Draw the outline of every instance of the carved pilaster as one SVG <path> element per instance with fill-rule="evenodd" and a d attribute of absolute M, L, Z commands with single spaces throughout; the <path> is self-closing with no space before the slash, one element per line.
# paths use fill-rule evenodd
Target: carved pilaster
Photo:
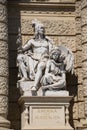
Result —
<path fill-rule="evenodd" d="M 0 129 L 7 130 L 9 129 L 9 125 L 10 125 L 9 121 L 7 120 L 8 106 L 8 36 L 7 21 L 7 14 L 6 1 L 8 0 L 0 0 Z"/>

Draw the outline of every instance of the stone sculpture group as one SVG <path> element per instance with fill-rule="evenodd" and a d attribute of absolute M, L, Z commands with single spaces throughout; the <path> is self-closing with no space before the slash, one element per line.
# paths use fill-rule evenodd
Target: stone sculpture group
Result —
<path fill-rule="evenodd" d="M 33 21 L 32 22 L 32 26 L 34 30 L 34 38 L 28 41 L 27 42 L 23 47 L 22 45 L 21 38 L 21 34 L 19 33 L 17 41 L 18 51 L 17 61 L 19 70 L 19 74 L 18 75 L 20 78 L 21 79 L 17 82 L 24 82 L 29 81 L 29 82 L 33 81 L 34 83 L 30 88 L 32 92 L 34 91 L 38 91 L 40 87 L 41 88 L 42 88 L 43 93 L 49 90 L 50 91 L 56 91 L 56 92 L 60 90 L 65 89 L 66 85 L 66 73 L 68 72 L 72 72 L 73 74 L 73 68 L 74 58 L 72 53 L 70 49 L 64 46 L 54 46 L 53 42 L 49 37 L 45 36 L 45 28 L 43 24 L 39 21 L 35 20 Z"/>

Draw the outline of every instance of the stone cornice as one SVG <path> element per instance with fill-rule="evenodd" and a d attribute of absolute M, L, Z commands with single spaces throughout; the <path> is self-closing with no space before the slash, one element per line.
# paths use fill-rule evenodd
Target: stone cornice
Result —
<path fill-rule="evenodd" d="M 37 7 L 42 7 L 49 8 L 47 7 L 51 8 L 55 8 L 53 7 L 58 8 L 58 7 L 61 8 L 75 8 L 75 2 L 74 1 L 72 2 L 24 2 L 14 1 L 10 0 L 12 1 L 8 1 L 8 6 L 14 6 L 27 7 L 34 7 L 39 8 Z"/>

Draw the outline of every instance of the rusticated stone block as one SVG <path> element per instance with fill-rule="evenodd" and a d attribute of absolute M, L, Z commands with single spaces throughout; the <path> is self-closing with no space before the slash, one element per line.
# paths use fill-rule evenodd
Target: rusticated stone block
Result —
<path fill-rule="evenodd" d="M 82 85 L 78 85 L 78 100 L 83 101 L 84 99 L 84 90 Z"/>
<path fill-rule="evenodd" d="M 79 122 L 78 119 L 74 119 L 76 120 L 73 120 L 74 128 L 76 128 L 77 127 Z"/>
<path fill-rule="evenodd" d="M 0 25 L 0 35 L 1 33 L 4 34 L 2 33 L 7 34 L 7 30 L 8 32 L 7 28 L 7 24 L 3 22 L 1 22 Z"/>
<path fill-rule="evenodd" d="M 83 45 L 86 41 L 87 43 L 87 25 L 83 27 L 82 28 L 82 43 Z"/>
<path fill-rule="evenodd" d="M 76 49 L 77 51 L 81 51 L 82 49 L 81 38 L 81 34 L 77 35 L 76 36 Z"/>
<path fill-rule="evenodd" d="M 87 75 L 87 62 L 84 62 L 83 65 L 83 79 L 85 79 L 86 81 Z"/>
<path fill-rule="evenodd" d="M 78 102 L 78 114 L 79 112 L 78 117 L 80 118 L 84 118 L 85 117 L 84 112 L 84 102 Z"/>
<path fill-rule="evenodd" d="M 76 1 L 75 6 L 76 8 L 76 12 L 75 10 L 76 13 L 77 18 L 79 16 L 81 16 L 81 1 Z"/>
<path fill-rule="evenodd" d="M 82 51 L 77 51 L 76 54 L 76 61 L 77 67 L 82 67 Z"/>
<path fill-rule="evenodd" d="M 83 84 L 84 96 L 87 96 L 87 79 L 84 79 Z M 85 73 L 86 73 L 86 72 L 85 71 Z"/>
<path fill-rule="evenodd" d="M 63 37 L 65 36 L 62 36 L 58 37 L 58 43 L 59 45 L 63 45 L 70 49 L 70 50 L 75 51 L 76 49 L 76 38 L 73 36 L 67 36 Z"/>
<path fill-rule="evenodd" d="M 0 40 L 2 40 L 7 41 L 8 35 L 9 34 L 4 32 L 0 34 Z"/>
<path fill-rule="evenodd" d="M 8 59 L 8 45 L 6 41 L 0 41 L 0 57 Z"/>
<path fill-rule="evenodd" d="M 4 76 L 7 77 L 8 75 L 8 63 L 7 59 L 0 59 L 0 76 Z"/>
<path fill-rule="evenodd" d="M 7 23 L 7 10 L 5 6 L 5 5 L 0 4 L 0 21 L 5 21 L 3 22 Z M 5 0 L 3 0 L 3 1 L 4 1 Z"/>
<path fill-rule="evenodd" d="M 85 97 L 84 100 L 85 101 L 84 105 L 85 109 L 84 107 L 85 111 L 85 115 L 87 116 L 87 97 Z"/>
<path fill-rule="evenodd" d="M 76 18 L 76 33 L 80 33 L 81 35 L 81 18 Z"/>
<path fill-rule="evenodd" d="M 83 80 L 83 74 L 82 70 L 83 72 L 82 66 L 80 69 L 80 67 L 76 69 L 76 74 L 78 78 L 78 84 L 82 84 Z"/>
<path fill-rule="evenodd" d="M 0 77 L 0 94 L 7 95 L 8 95 L 8 81 L 7 77 Z"/>
<path fill-rule="evenodd" d="M 87 1 L 85 0 L 81 0 L 81 7 L 83 8 L 87 6 Z"/>
<path fill-rule="evenodd" d="M 73 119 L 78 119 L 78 103 L 74 103 L 73 110 Z"/>
<path fill-rule="evenodd" d="M 82 9 L 81 13 L 82 23 L 81 21 L 82 25 L 83 25 L 87 24 L 87 9 L 85 7 L 84 9 Z"/>
<path fill-rule="evenodd" d="M 2 114 L 7 115 L 8 109 L 8 100 L 7 96 L 1 95 L 0 96 L 0 114 Z"/>

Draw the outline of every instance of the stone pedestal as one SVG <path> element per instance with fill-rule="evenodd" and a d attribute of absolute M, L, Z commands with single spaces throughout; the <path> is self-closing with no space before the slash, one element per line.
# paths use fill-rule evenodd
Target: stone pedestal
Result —
<path fill-rule="evenodd" d="M 19 100 L 20 105 L 22 106 L 21 109 L 22 107 L 21 118 L 21 130 L 72 130 L 74 129 L 70 126 L 69 121 L 69 113 L 68 108 L 70 104 L 69 102 L 71 101 L 72 97 L 73 96 L 61 97 L 63 96 L 59 97 L 54 96 L 56 97 L 36 96 L 21 96 Z"/>

